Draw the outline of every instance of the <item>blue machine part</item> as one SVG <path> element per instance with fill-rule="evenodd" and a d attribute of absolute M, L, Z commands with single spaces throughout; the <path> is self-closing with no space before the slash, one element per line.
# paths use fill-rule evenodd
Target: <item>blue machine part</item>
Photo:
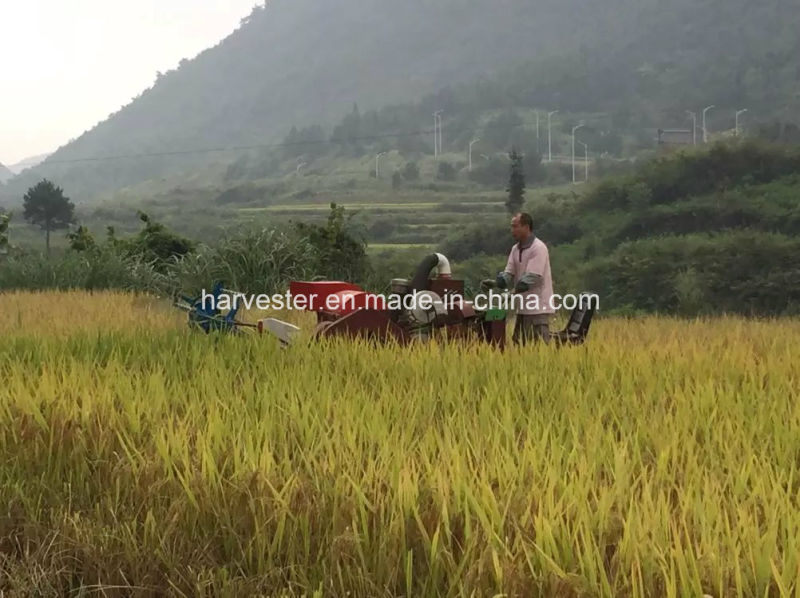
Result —
<path fill-rule="evenodd" d="M 220 296 L 226 292 L 222 282 L 216 282 L 211 293 L 194 298 L 181 295 L 180 299 L 186 304 L 185 308 L 189 314 L 189 327 L 203 331 L 207 334 L 214 331 L 229 333 L 239 333 L 238 323 L 235 319 L 239 308 L 238 302 L 234 301 L 231 309 L 225 315 L 218 307 Z"/>

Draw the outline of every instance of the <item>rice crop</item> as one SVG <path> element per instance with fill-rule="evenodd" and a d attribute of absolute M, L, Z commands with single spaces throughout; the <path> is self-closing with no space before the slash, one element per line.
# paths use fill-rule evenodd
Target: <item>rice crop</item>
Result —
<path fill-rule="evenodd" d="M 543 345 L 499 351 L 480 345 L 371 346 L 355 342 L 312 344 L 306 339 L 284 350 L 268 336 L 221 337 L 191 333 L 170 306 L 139 295 L 74 293 L 0 294 L 0 594 L 11 596 L 107 595 L 112 596 L 665 596 L 800 596 L 800 322 L 793 320 L 611 318 L 596 320 L 586 346 L 557 350 Z M 298 315 L 295 320 L 310 326 L 314 319 Z"/>

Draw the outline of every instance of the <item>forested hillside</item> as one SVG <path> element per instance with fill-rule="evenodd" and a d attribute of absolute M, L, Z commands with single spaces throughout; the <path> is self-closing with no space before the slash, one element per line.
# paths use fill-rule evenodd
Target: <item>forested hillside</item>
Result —
<path fill-rule="evenodd" d="M 685 126 L 685 111 L 716 102 L 718 109 L 711 122 L 730 129 L 731 109 L 747 106 L 753 118 L 763 122 L 795 120 L 800 112 L 800 5 L 794 0 L 707 0 L 701 3 L 694 0 L 560 0 L 469 2 L 459 0 L 355 1 L 276 0 L 256 9 L 231 36 L 173 71 L 159 76 L 153 87 L 101 124 L 52 155 L 44 165 L 18 178 L 6 193 L 7 202 L 43 174 L 70 188 L 78 203 L 106 191 L 214 161 L 232 164 L 250 147 L 281 142 L 293 127 L 320 125 L 327 140 L 334 124 L 358 102 L 362 110 L 411 101 L 437 91 L 456 105 L 483 109 L 504 107 L 558 109 L 563 112 L 606 112 L 614 129 L 627 132 L 677 123 Z M 446 118 L 465 119 L 464 112 L 450 112 Z M 416 128 L 429 126 L 430 114 Z M 235 147 L 235 151 L 202 151 Z"/>
<path fill-rule="evenodd" d="M 0 184 L 4 183 L 9 179 L 13 177 L 13 173 L 6 167 L 2 164 L 0 164 Z"/>

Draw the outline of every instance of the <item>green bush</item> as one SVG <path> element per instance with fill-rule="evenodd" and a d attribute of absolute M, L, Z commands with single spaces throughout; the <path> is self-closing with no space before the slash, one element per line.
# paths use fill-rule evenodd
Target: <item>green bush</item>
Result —
<path fill-rule="evenodd" d="M 756 141 L 718 142 L 709 149 L 683 151 L 653 159 L 640 165 L 631 175 L 603 181 L 586 197 L 584 204 L 586 208 L 607 210 L 633 208 L 644 208 L 651 204 L 667 204 L 676 202 L 691 196 L 700 196 L 746 184 L 764 184 L 789 175 L 800 173 L 800 149 L 770 145 Z M 644 191 L 643 185 L 649 189 L 649 194 Z"/>
<path fill-rule="evenodd" d="M 510 236 L 508 223 L 504 221 L 493 220 L 485 223 L 471 225 L 449 236 L 441 246 L 441 252 L 450 259 L 459 261 L 468 259 L 478 255 L 487 255 L 508 254 L 513 242 Z"/>
<path fill-rule="evenodd" d="M 419 180 L 420 176 L 420 170 L 418 165 L 412 161 L 408 161 L 401 172 L 402 179 L 406 181 L 413 182 Z"/>
<path fill-rule="evenodd" d="M 438 179 L 444 181 L 454 181 L 456 178 L 457 172 L 454 166 L 448 162 L 443 161 L 438 164 L 437 177 Z"/>
<path fill-rule="evenodd" d="M 745 231 L 709 235 L 674 236 L 623 243 L 611 255 L 592 260 L 583 267 L 581 278 L 585 286 L 600 294 L 603 305 L 612 310 L 617 307 L 630 306 L 650 312 L 687 313 L 687 306 L 702 305 L 696 312 L 771 315 L 795 312 L 800 304 L 800 239 L 777 234 Z M 691 288 L 693 282 L 697 283 L 695 289 Z"/>
<path fill-rule="evenodd" d="M 167 263 L 175 259 L 179 259 L 189 254 L 195 250 L 195 243 L 169 230 L 163 224 L 153 221 L 146 213 L 138 212 L 139 218 L 145 226 L 138 234 L 130 238 L 122 240 L 112 239 L 111 241 L 117 251 L 124 255 L 153 265 L 156 270 L 163 271 Z"/>
<path fill-rule="evenodd" d="M 356 235 L 350 223 L 350 217 L 345 218 L 345 208 L 332 203 L 326 226 L 313 224 L 299 223 L 295 224 L 295 230 L 308 241 L 317 256 L 316 271 L 319 275 L 329 278 L 357 282 L 362 281 L 368 277 L 369 271 L 369 263 L 366 252 L 366 243 L 364 239 Z"/>
<path fill-rule="evenodd" d="M 472 181 L 486 186 L 497 187 L 504 187 L 508 181 L 509 167 L 508 160 L 496 157 L 493 157 L 489 160 L 475 163 L 472 170 L 467 177 Z"/>

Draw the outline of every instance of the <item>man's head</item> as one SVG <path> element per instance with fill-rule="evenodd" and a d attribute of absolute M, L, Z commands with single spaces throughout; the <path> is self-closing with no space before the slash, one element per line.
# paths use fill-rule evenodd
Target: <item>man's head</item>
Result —
<path fill-rule="evenodd" d="M 532 234 L 533 222 L 531 215 L 526 213 L 518 213 L 511 219 L 511 233 L 515 241 L 520 242 L 526 241 L 530 236 Z"/>

